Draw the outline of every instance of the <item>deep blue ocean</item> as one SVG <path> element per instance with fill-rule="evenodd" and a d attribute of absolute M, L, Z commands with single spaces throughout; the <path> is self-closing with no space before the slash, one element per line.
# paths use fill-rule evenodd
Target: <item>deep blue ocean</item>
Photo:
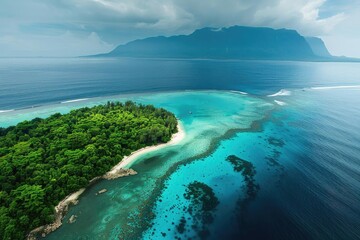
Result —
<path fill-rule="evenodd" d="M 187 136 L 181 144 L 142 157 L 131 166 L 140 174 L 111 181 L 102 181 L 88 189 L 81 198 L 79 204 L 71 208 L 61 228 L 46 237 L 50 239 L 253 239 L 276 240 L 283 239 L 360 240 L 360 63 L 338 63 L 259 61 L 173 60 L 147 59 L 55 59 L 0 59 L 0 127 L 12 125 L 20 121 L 38 116 L 43 117 L 55 112 L 66 112 L 74 108 L 104 103 L 108 100 L 132 100 L 165 108 L 175 113 L 184 126 Z M 212 221 L 206 221 L 189 210 L 191 203 L 183 197 L 189 183 L 195 181 L 204 183 L 212 188 L 219 201 L 215 210 L 211 213 Z M 252 164 L 254 175 L 247 179 L 226 160 L 230 156 L 235 156 Z M 71 225 L 65 222 L 73 214 L 78 215 L 77 221 Z M 108 192 L 100 196 L 94 194 L 102 188 L 107 188 Z M 142 222 L 151 212 L 150 226 Z"/>
<path fill-rule="evenodd" d="M 297 62 L 247 61 L 185 60 L 135 59 L 95 59 L 69 58 L 59 59 L 55 58 L 49 59 L 5 59 L 0 59 L 0 110 L 6 110 L 58 102 L 75 99 L 95 97 L 125 93 L 154 92 L 161 91 L 210 89 L 223 90 L 237 90 L 259 95 L 264 95 L 272 93 L 284 88 L 297 89 L 307 87 L 349 85 L 359 84 L 359 63 L 329 63 Z"/>

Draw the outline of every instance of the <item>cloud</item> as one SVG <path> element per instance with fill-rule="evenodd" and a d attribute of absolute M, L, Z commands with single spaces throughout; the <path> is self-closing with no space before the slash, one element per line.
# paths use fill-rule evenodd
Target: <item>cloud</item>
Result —
<path fill-rule="evenodd" d="M 351 5 L 351 9 L 347 11 L 347 15 L 345 16 L 343 21 L 335 26 L 333 28 L 332 32 L 325 34 L 322 36 L 327 46 L 330 50 L 332 54 L 339 56 L 360 57 L 360 50 L 359 46 L 360 38 L 360 2 Z"/>
<path fill-rule="evenodd" d="M 78 56 L 96 54 L 100 52 L 107 52 L 113 49 L 114 45 L 103 42 L 95 32 L 93 32 L 86 36 L 78 36 L 68 31 L 67 30 L 64 34 L 52 36 L 38 35 L 29 35 L 31 36 L 19 35 L 14 36 L 10 35 L 0 36 L 0 43 L 1 55 L 6 57 L 11 56 L 19 56 L 23 57 L 36 56 L 42 56 L 61 57 Z"/>
<path fill-rule="evenodd" d="M 325 17 L 320 17 L 320 9 L 325 4 L 325 0 L 210 0 L 203 1 L 185 0 L 53 0 L 46 1 L 40 0 L 2 0 L 2 6 L 0 10 L 0 51 L 0 55 L 4 55 L 4 48 L 10 45 L 10 49 L 16 49 L 19 54 L 22 50 L 23 46 L 27 46 L 27 52 L 40 52 L 44 54 L 69 53 L 64 47 L 65 42 L 71 46 L 78 46 L 69 48 L 76 55 L 85 51 L 91 54 L 96 50 L 102 52 L 111 46 L 126 42 L 134 39 L 157 35 L 187 34 L 197 28 L 206 27 L 224 27 L 233 25 L 264 26 L 279 28 L 288 28 L 295 29 L 305 35 L 326 35 L 345 18 L 344 12 L 329 14 Z M 10 50 L 6 50 L 7 54 L 11 54 Z M 45 41 L 51 41 L 51 45 Z M 94 43 L 94 47 L 89 46 Z M 53 52 L 50 47 L 54 47 Z"/>

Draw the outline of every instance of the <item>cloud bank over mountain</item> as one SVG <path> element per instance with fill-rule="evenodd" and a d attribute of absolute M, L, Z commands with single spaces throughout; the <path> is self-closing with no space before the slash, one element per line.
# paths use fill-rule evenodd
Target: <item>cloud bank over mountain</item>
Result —
<path fill-rule="evenodd" d="M 187 34 L 198 28 L 207 27 L 225 27 L 234 25 L 257 26 L 263 26 L 277 28 L 288 28 L 295 29 L 304 35 L 321 36 L 334 36 L 334 29 L 353 15 L 347 13 L 350 8 L 353 12 L 360 5 L 350 0 L 345 0 L 339 5 L 340 1 L 326 0 L 218 0 L 197 1 L 189 0 L 51 0 L 47 1 L 37 0 L 3 0 L 0 9 L 0 56 L 32 56 L 36 55 L 51 56 L 74 56 L 108 51 L 115 46 L 135 39 L 158 35 Z M 334 6 L 337 6 L 338 11 L 334 10 Z"/>

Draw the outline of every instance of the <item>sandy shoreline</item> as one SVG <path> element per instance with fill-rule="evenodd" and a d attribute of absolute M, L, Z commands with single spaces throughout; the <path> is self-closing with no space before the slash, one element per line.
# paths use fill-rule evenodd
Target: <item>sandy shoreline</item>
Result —
<path fill-rule="evenodd" d="M 145 147 L 131 153 L 130 156 L 126 156 L 116 165 L 107 173 L 103 176 L 111 175 L 115 175 L 120 169 L 125 169 L 132 163 L 140 156 L 147 153 L 161 149 L 165 147 L 178 144 L 181 140 L 183 140 L 185 136 L 185 132 L 181 123 L 179 121 L 177 127 L 178 128 L 178 132 L 172 135 L 172 137 L 170 141 L 166 143 Z"/>
<path fill-rule="evenodd" d="M 134 170 L 128 168 L 130 164 L 134 162 L 141 155 L 161 149 L 165 147 L 175 145 L 182 141 L 185 137 L 185 132 L 182 125 L 179 121 L 177 126 L 178 132 L 174 134 L 169 142 L 152 146 L 145 147 L 133 152 L 128 156 L 126 156 L 116 165 L 108 172 L 103 175 L 90 180 L 89 185 L 99 179 L 107 179 L 109 180 L 121 177 L 126 176 L 137 174 Z M 48 234 L 54 231 L 62 225 L 62 220 L 67 212 L 70 205 L 74 205 L 78 203 L 78 199 L 82 193 L 87 189 L 83 188 L 73 193 L 64 198 L 55 208 L 55 220 L 53 223 L 43 226 L 38 227 L 30 232 L 27 237 L 28 240 L 32 240 L 37 239 L 36 235 L 40 234 L 44 237 Z"/>

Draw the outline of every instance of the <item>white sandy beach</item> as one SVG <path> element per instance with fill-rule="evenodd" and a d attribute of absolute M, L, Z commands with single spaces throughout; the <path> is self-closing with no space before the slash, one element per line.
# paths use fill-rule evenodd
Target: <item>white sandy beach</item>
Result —
<path fill-rule="evenodd" d="M 177 127 L 178 128 L 178 132 L 172 135 L 172 137 L 170 141 L 169 142 L 153 146 L 149 146 L 138 150 L 131 153 L 130 156 L 126 156 L 116 165 L 107 173 L 104 175 L 109 175 L 116 174 L 120 169 L 124 169 L 129 167 L 129 165 L 135 161 L 140 156 L 144 154 L 158 150 L 168 146 L 175 145 L 182 141 L 185 137 L 186 135 L 182 125 L 179 121 Z"/>

